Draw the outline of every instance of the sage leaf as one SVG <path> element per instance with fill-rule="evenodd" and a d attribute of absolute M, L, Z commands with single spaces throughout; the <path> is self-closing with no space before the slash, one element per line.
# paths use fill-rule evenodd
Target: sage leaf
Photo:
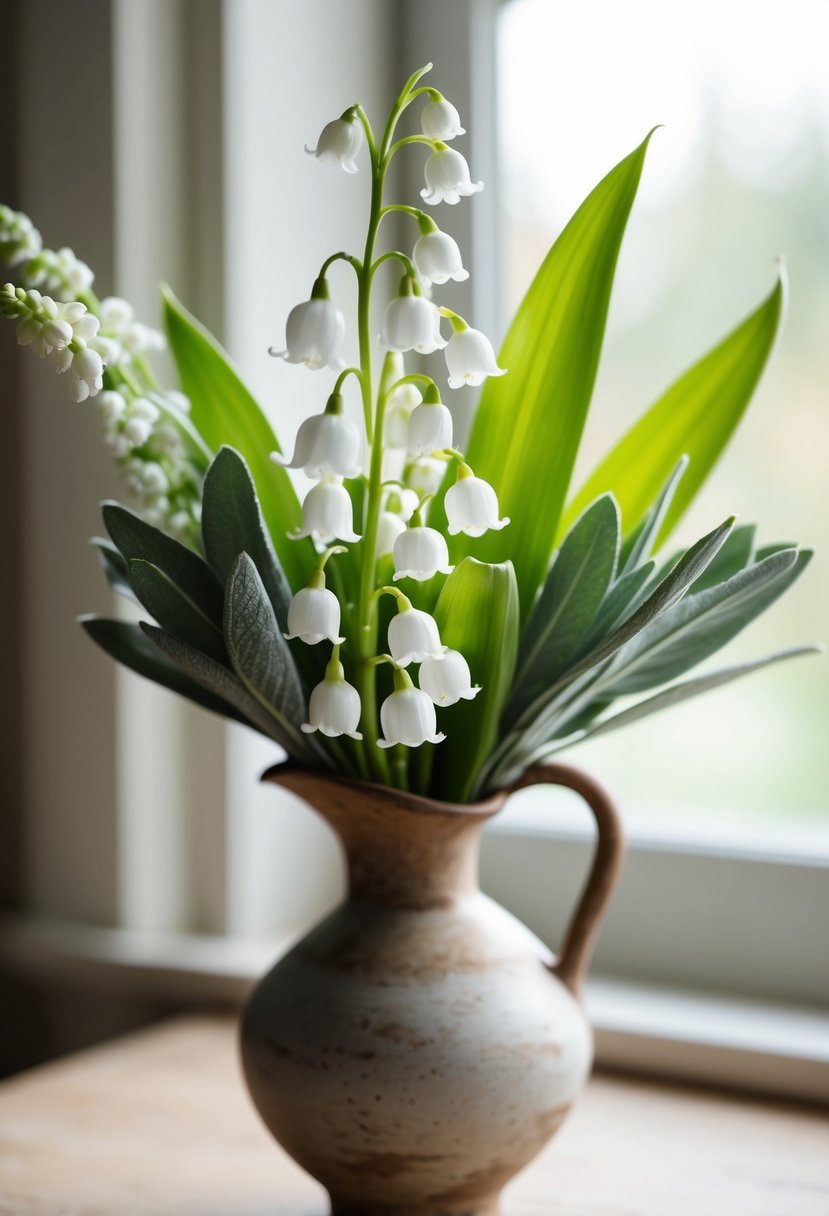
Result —
<path fill-rule="evenodd" d="M 128 564 L 130 583 L 139 601 L 159 625 L 169 632 L 208 654 L 219 662 L 227 661 L 222 633 L 196 603 L 192 600 L 161 570 L 150 562 L 140 559 L 131 559 Z"/>
<path fill-rule="evenodd" d="M 90 540 L 90 544 L 95 548 L 101 565 L 111 589 L 117 593 L 138 602 L 134 592 L 129 582 L 128 571 L 128 565 L 122 554 L 111 541 L 101 537 L 95 537 Z"/>

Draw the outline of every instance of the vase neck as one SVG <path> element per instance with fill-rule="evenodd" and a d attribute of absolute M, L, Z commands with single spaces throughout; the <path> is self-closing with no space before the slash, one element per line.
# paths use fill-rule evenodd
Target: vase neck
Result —
<path fill-rule="evenodd" d="M 304 798 L 339 835 L 347 859 L 350 897 L 390 907 L 423 909 L 445 905 L 478 889 L 479 834 L 486 819 L 501 807 L 502 797 L 473 807 L 452 806 L 384 787 L 301 770 L 280 767 L 267 773 L 265 778 L 286 786 Z"/>

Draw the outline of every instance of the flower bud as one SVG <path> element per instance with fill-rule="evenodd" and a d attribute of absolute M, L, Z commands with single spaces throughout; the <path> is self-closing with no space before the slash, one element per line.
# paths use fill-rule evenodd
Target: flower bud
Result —
<path fill-rule="evenodd" d="M 408 421 L 412 411 L 423 397 L 414 384 L 403 384 L 394 389 L 388 398 L 384 421 L 384 441 L 389 448 L 405 448 L 407 444 Z"/>
<path fill-rule="evenodd" d="M 472 687 L 469 668 L 464 656 L 457 651 L 449 649 L 439 658 L 426 658 L 420 666 L 418 677 L 420 687 L 424 690 L 435 704 L 445 707 L 455 704 L 461 699 L 472 700 L 480 690 L 480 686 Z"/>
<path fill-rule="evenodd" d="M 440 141 L 449 141 L 459 135 L 466 134 L 465 129 L 461 127 L 459 114 L 455 106 L 444 98 L 440 100 L 430 102 L 424 108 L 421 114 L 421 127 L 424 135 L 433 140 Z"/>
<path fill-rule="evenodd" d="M 436 205 L 443 201 L 451 205 L 457 204 L 462 196 L 468 196 L 483 189 L 483 182 L 472 183 L 468 166 L 462 154 L 439 143 L 436 149 L 428 159 L 425 166 L 426 189 L 421 190 L 421 196 L 429 205 Z"/>
<path fill-rule="evenodd" d="M 398 537 L 406 531 L 406 524 L 399 514 L 384 509 L 380 514 L 378 522 L 376 546 L 376 559 L 390 555 Z"/>

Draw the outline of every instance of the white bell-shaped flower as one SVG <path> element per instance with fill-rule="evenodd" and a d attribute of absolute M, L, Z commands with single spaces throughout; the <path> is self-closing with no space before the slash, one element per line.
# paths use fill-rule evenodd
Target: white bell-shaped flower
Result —
<path fill-rule="evenodd" d="M 398 592 L 398 612 L 388 624 L 388 642 L 391 655 L 397 665 L 403 668 L 414 662 L 419 663 L 425 658 L 442 654 L 445 648 L 442 646 L 437 625 L 433 617 L 424 611 L 413 608 L 407 598 Z"/>
<path fill-rule="evenodd" d="M 442 202 L 452 205 L 457 204 L 461 198 L 483 190 L 483 182 L 472 183 L 467 163 L 462 154 L 439 142 L 425 164 L 426 187 L 421 192 L 421 196 L 429 205 L 436 205 Z"/>
<path fill-rule="evenodd" d="M 385 738 L 378 739 L 378 747 L 389 748 L 399 743 L 416 748 L 427 742 L 435 744 L 443 740 L 446 735 L 437 732 L 435 706 L 427 694 L 414 686 L 407 672 L 395 669 L 394 690 L 381 705 L 380 712 L 381 725 Z"/>
<path fill-rule="evenodd" d="M 445 349 L 444 355 L 449 375 L 448 383 L 451 388 L 458 388 L 467 385 L 472 387 L 480 385 L 486 377 L 503 375 L 507 371 L 498 367 L 491 343 L 483 333 L 470 327 L 453 332 Z"/>
<path fill-rule="evenodd" d="M 364 134 L 361 122 L 353 115 L 340 117 L 326 124 L 319 137 L 316 148 L 312 148 L 306 145 L 305 150 L 307 154 L 315 156 L 321 163 L 339 165 L 348 173 L 353 174 L 359 171 L 355 160 L 363 144 Z"/>
<path fill-rule="evenodd" d="M 103 387 L 103 362 L 100 355 L 90 348 L 85 348 L 75 352 L 71 364 L 72 379 L 70 383 L 70 394 L 76 402 L 82 402 L 91 396 L 95 396 Z"/>
<path fill-rule="evenodd" d="M 406 531 L 406 523 L 400 515 L 391 511 L 383 510 L 380 514 L 378 522 L 376 546 L 376 555 L 378 559 L 391 554 L 398 537 Z"/>
<path fill-rule="evenodd" d="M 288 610 L 288 630 L 284 635 L 288 640 L 299 639 L 310 645 L 315 645 L 325 639 L 337 646 L 346 640 L 338 635 L 341 618 L 340 604 L 334 593 L 326 588 L 324 571 L 318 570 L 312 576 L 310 585 L 298 591 L 294 596 Z"/>
<path fill-rule="evenodd" d="M 427 284 L 443 284 L 449 280 L 460 281 L 468 280 L 469 274 L 462 264 L 462 256 L 457 242 L 448 234 L 437 229 L 419 237 L 414 246 L 412 257 L 415 266 L 422 280 Z"/>
<path fill-rule="evenodd" d="M 465 129 L 461 127 L 459 114 L 455 106 L 444 98 L 427 103 L 421 114 L 421 127 L 424 135 L 433 140 L 448 141 L 459 135 L 465 134 Z"/>
<path fill-rule="evenodd" d="M 361 713 L 361 704 L 358 690 L 345 681 L 343 665 L 339 661 L 338 647 L 335 648 L 332 658 L 327 665 L 324 680 L 315 686 L 309 699 L 308 722 L 301 725 L 302 732 L 311 733 L 317 730 L 330 738 L 345 735 L 357 740 L 362 740 L 362 734 L 357 730 Z"/>
<path fill-rule="evenodd" d="M 420 457 L 409 462 L 406 466 L 404 472 L 405 484 L 417 497 L 419 501 L 425 497 L 436 494 L 443 481 L 446 468 L 445 460 L 431 457 Z"/>
<path fill-rule="evenodd" d="M 317 545 L 327 545 L 336 539 L 355 542 L 361 539 L 353 530 L 353 511 L 351 498 L 341 481 L 327 473 L 306 495 L 302 509 L 302 527 L 290 534 L 291 539 L 311 537 Z"/>
<path fill-rule="evenodd" d="M 437 308 L 431 301 L 420 295 L 406 294 L 391 299 L 384 310 L 380 343 L 388 350 L 402 352 L 414 350 L 423 355 L 445 347 L 446 343 L 440 332 L 440 315 Z"/>
<path fill-rule="evenodd" d="M 479 537 L 489 530 L 500 530 L 509 524 L 509 518 L 499 519 L 499 508 L 496 493 L 490 484 L 475 476 L 467 465 L 460 465 L 457 482 L 447 490 L 444 501 L 449 533 L 453 535 L 463 532 L 472 537 Z"/>
<path fill-rule="evenodd" d="M 428 580 L 437 573 L 450 573 L 453 568 L 449 563 L 448 547 L 444 536 L 436 530 L 422 525 L 414 525 L 401 532 L 394 543 L 393 553 L 395 566 L 394 581 L 407 577 L 420 581 Z"/>
<path fill-rule="evenodd" d="M 401 384 L 389 394 L 384 417 L 384 443 L 390 448 L 406 448 L 408 440 L 408 423 L 412 410 L 422 401 L 422 396 L 415 384 Z"/>
<path fill-rule="evenodd" d="M 462 699 L 472 700 L 480 690 L 480 686 L 472 686 L 470 671 L 465 657 L 456 650 L 448 649 L 441 658 L 428 658 L 421 664 L 418 677 L 420 688 L 424 690 L 435 704 L 444 707 L 453 705 Z"/>
<path fill-rule="evenodd" d="M 452 415 L 446 406 L 440 402 L 425 401 L 414 409 L 409 419 L 407 445 L 408 452 L 414 456 L 429 456 L 436 451 L 442 451 L 453 446 L 453 426 Z"/>
<path fill-rule="evenodd" d="M 327 411 L 304 420 L 297 434 L 293 456 L 290 461 L 280 452 L 271 452 L 271 461 L 284 467 L 295 469 L 302 468 L 309 477 L 318 478 L 327 473 L 345 477 L 356 477 L 362 470 L 360 435 L 357 426 L 343 414 Z"/>
<path fill-rule="evenodd" d="M 311 299 L 294 307 L 289 314 L 286 325 L 286 350 L 279 351 L 272 347 L 269 352 L 272 356 L 282 358 L 289 363 L 302 363 L 314 371 L 327 367 L 338 372 L 345 366 L 341 351 L 345 333 L 345 320 L 342 313 L 328 296 L 328 290 L 324 280 L 318 280 L 314 287 Z"/>

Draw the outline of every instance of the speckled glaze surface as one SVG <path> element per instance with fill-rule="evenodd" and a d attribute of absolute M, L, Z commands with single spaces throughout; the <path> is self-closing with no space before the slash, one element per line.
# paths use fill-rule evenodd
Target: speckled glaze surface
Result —
<path fill-rule="evenodd" d="M 478 889 L 477 865 L 480 828 L 502 806 L 510 790 L 477 806 L 452 806 L 363 783 L 282 767 L 266 776 L 300 794 L 338 832 L 348 862 L 349 894 L 343 903 L 284 957 L 260 983 L 246 1005 L 241 1032 L 242 1059 L 248 1087 L 261 1117 L 281 1145 L 330 1192 L 332 1216 L 496 1216 L 502 1186 L 538 1153 L 561 1123 L 588 1076 L 592 1059 L 592 1038 L 577 996 L 595 932 L 621 863 L 622 842 L 617 820 L 608 796 L 583 773 L 558 765 L 534 769 L 519 783 L 554 782 L 580 790 L 595 811 L 600 831 L 595 862 L 557 963 L 539 939 Z"/>

